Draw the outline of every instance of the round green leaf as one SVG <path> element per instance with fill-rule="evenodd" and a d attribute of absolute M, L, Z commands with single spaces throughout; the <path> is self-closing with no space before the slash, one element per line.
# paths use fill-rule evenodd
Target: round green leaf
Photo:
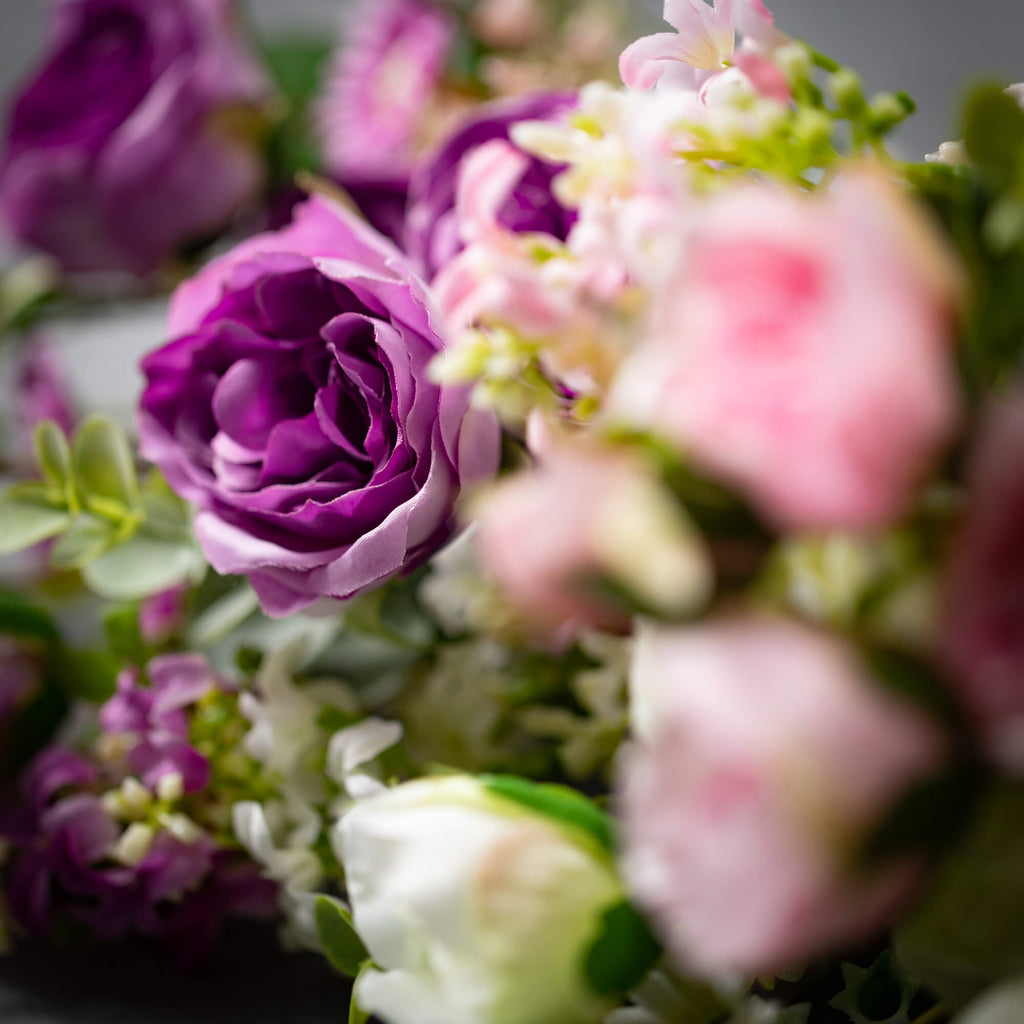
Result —
<path fill-rule="evenodd" d="M 142 512 L 142 501 L 130 446 L 123 430 L 110 417 L 89 416 L 76 431 L 72 454 L 73 469 L 83 500 L 90 509 L 103 516 L 119 519 Z"/>
<path fill-rule="evenodd" d="M 0 502 L 0 554 L 7 554 L 23 550 L 59 534 L 69 526 L 72 520 L 66 510 L 46 505 L 4 497 Z"/>
<path fill-rule="evenodd" d="M 126 542 L 111 549 L 83 568 L 82 573 L 86 585 L 101 597 L 111 600 L 133 600 L 149 596 L 183 583 L 199 579 L 207 566 L 193 544 L 165 540 L 140 532 Z"/>

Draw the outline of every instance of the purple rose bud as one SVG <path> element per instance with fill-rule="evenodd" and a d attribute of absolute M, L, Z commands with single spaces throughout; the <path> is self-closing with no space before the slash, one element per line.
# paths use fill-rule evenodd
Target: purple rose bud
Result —
<path fill-rule="evenodd" d="M 229 123 L 244 124 L 240 112 L 261 105 L 268 96 L 268 85 L 234 23 L 230 0 L 62 0 L 56 5 L 49 48 L 41 66 L 13 100 L 0 175 L 0 204 L 16 237 L 52 254 L 67 272 L 114 271 L 145 275 L 184 243 L 218 231 L 259 189 L 264 171 L 252 139 Z"/>
<path fill-rule="evenodd" d="M 422 562 L 452 535 L 452 509 L 461 486 L 494 474 L 498 458 L 498 428 L 492 416 L 470 409 L 468 389 L 437 386 L 426 369 L 443 345 L 423 286 L 400 255 L 382 237 L 331 202 L 318 196 L 300 207 L 291 227 L 248 240 L 180 287 L 172 302 L 170 328 L 175 340 L 143 361 L 148 384 L 141 401 L 139 428 L 143 454 L 157 464 L 178 494 L 201 507 L 194 528 L 208 560 L 219 573 L 248 574 L 267 613 L 283 617 L 324 597 L 347 598 Z"/>
<path fill-rule="evenodd" d="M 467 155 L 484 143 L 497 139 L 509 140 L 511 128 L 519 121 L 556 119 L 577 104 L 576 93 L 540 93 L 517 99 L 497 101 L 482 107 L 453 134 L 446 141 L 435 154 L 415 171 L 411 183 L 405 235 L 405 248 L 423 274 L 430 279 L 464 247 L 456 212 L 456 195 L 460 168 Z M 498 217 L 500 225 L 517 232 L 543 232 L 564 241 L 577 215 L 558 203 L 551 191 L 552 181 L 564 168 L 530 156 L 529 168 L 503 204 Z"/>

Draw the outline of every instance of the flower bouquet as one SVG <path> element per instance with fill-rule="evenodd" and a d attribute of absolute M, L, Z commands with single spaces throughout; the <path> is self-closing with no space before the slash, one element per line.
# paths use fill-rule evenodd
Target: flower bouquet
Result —
<path fill-rule="evenodd" d="M 0 934 L 12 949 L 43 941 L 55 960 L 84 946 L 142 940 L 191 965 L 241 920 L 275 921 L 284 949 L 317 952 L 336 970 L 350 1020 L 410 1024 L 1014 1024 L 1024 1019 L 1024 394 L 1024 89 L 995 82 L 966 97 L 962 135 L 921 164 L 897 159 L 886 139 L 914 109 L 905 93 L 866 94 L 859 76 L 777 24 L 761 0 L 665 0 L 662 30 L 635 39 L 642 15 L 599 0 L 368 0 L 347 10 L 341 42 L 256 44 L 229 0 L 59 0 L 46 53 L 12 100 L 0 171 L 0 203 L 19 252 L 0 282 L 7 391 L 0 532 Z M 143 380 L 127 418 L 77 402 L 53 327 L 169 295 L 165 328 L 141 361 Z"/>

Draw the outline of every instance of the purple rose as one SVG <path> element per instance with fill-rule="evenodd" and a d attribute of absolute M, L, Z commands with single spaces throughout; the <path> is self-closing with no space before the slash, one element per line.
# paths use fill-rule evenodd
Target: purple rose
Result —
<path fill-rule="evenodd" d="M 171 304 L 170 328 L 175 340 L 143 361 L 149 383 L 141 402 L 139 426 L 143 454 L 159 465 L 174 490 L 200 507 L 194 529 L 208 559 L 218 572 L 248 574 L 269 614 L 284 616 L 327 596 L 343 599 L 418 565 L 451 536 L 453 505 L 461 485 L 492 475 L 498 463 L 498 428 L 492 416 L 470 409 L 467 389 L 437 386 L 426 367 L 443 346 L 422 284 L 385 239 L 327 199 L 317 197 L 300 206 L 292 226 L 246 241 L 180 287 Z"/>
<path fill-rule="evenodd" d="M 1018 390 L 993 403 L 984 415 L 967 467 L 967 507 L 953 547 L 945 581 L 940 649 L 960 701 L 973 720 L 988 754 L 1003 768 L 1024 776 L 1024 531 L 1021 526 L 1024 516 L 1024 391 Z"/>
<path fill-rule="evenodd" d="M 540 93 L 517 99 L 497 101 L 483 107 L 450 136 L 435 154 L 414 172 L 411 183 L 405 235 L 405 248 L 425 276 L 430 279 L 463 248 L 455 202 L 460 168 L 466 156 L 484 143 L 497 139 L 508 139 L 513 125 L 523 120 L 554 120 L 577 104 L 576 93 Z M 498 217 L 500 225 L 517 232 L 543 232 L 564 241 L 576 218 L 575 212 L 562 206 L 551 193 L 552 180 L 564 167 L 531 157 L 528 169 L 504 202 Z"/>
<path fill-rule="evenodd" d="M 227 113 L 263 103 L 269 93 L 265 79 L 233 24 L 230 0 L 62 0 L 56 6 L 49 49 L 41 67 L 17 95 L 11 110 L 0 176 L 0 204 L 16 237 L 51 253 L 68 272 L 117 271 L 144 275 L 184 243 L 219 230 L 260 187 L 264 170 L 252 141 L 231 130 Z"/>

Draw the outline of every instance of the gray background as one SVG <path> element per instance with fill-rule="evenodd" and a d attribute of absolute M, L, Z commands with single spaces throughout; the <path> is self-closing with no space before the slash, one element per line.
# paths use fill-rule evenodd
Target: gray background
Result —
<path fill-rule="evenodd" d="M 859 69 L 871 89 L 906 89 L 919 103 L 919 113 L 901 134 L 901 147 L 907 157 L 920 156 L 957 134 L 957 100 L 968 83 L 983 78 L 1024 79 L 1024 0 L 767 0 L 783 30 L 811 41 L 816 47 Z M 0 94 L 5 93 L 31 63 L 41 39 L 45 0 L 0 0 Z M 345 0 L 243 0 L 259 29 L 293 28 L 332 31 Z M 654 11 L 660 10 L 660 0 L 637 0 Z"/>

